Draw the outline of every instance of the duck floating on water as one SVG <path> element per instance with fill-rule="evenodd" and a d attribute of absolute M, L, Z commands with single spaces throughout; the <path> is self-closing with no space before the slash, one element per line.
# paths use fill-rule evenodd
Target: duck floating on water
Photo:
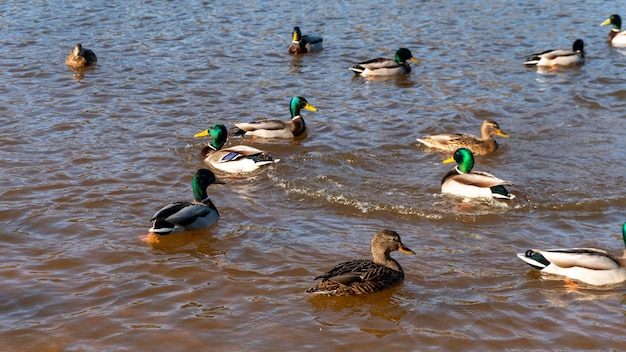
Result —
<path fill-rule="evenodd" d="M 585 60 L 584 51 L 584 43 L 582 39 L 578 39 L 574 41 L 571 50 L 564 49 L 558 50 L 549 50 L 539 53 L 530 55 L 524 63 L 524 65 L 529 66 L 551 67 L 562 66 L 575 66 L 584 64 Z"/>
<path fill-rule="evenodd" d="M 480 171 L 473 171 L 474 159 L 472 152 L 466 148 L 460 148 L 454 152 L 453 156 L 443 161 L 445 163 L 457 162 L 457 166 L 446 174 L 441 181 L 441 193 L 470 198 L 484 198 L 513 199 L 515 196 L 506 189 L 504 185 L 511 185 L 512 182 L 500 179 L 489 173 Z"/>
<path fill-rule="evenodd" d="M 503 132 L 495 121 L 489 120 L 484 120 L 481 125 L 480 130 L 480 137 L 469 134 L 441 134 L 428 136 L 415 139 L 419 142 L 430 148 L 438 149 L 444 151 L 453 152 L 462 147 L 469 149 L 475 155 L 484 155 L 497 150 L 499 146 L 493 136 L 496 135 L 509 139 L 509 135 Z"/>
<path fill-rule="evenodd" d="M 83 48 L 81 44 L 77 44 L 68 55 L 65 60 L 65 64 L 73 68 L 84 68 L 92 65 L 97 62 L 97 57 L 93 51 L 85 48 Z"/>
<path fill-rule="evenodd" d="M 209 169 L 199 169 L 194 176 L 192 180 L 192 185 L 195 201 L 191 202 L 180 201 L 168 204 L 157 212 L 151 219 L 153 225 L 149 232 L 162 236 L 184 231 L 198 230 L 212 225 L 218 221 L 219 217 L 219 212 L 207 194 L 207 188 L 216 181 L 215 175 Z"/>
<path fill-rule="evenodd" d="M 517 253 L 517 256 L 532 267 L 546 274 L 552 274 L 561 276 L 595 286 L 612 285 L 626 281 L 626 249 L 621 257 L 615 257 L 603 250 L 592 248 L 571 248 L 567 249 L 556 249 L 544 250 L 532 249 L 528 250 L 524 253 Z M 626 221 L 622 227 L 622 238 L 626 248 Z"/>
<path fill-rule="evenodd" d="M 372 76 L 389 76 L 407 74 L 411 72 L 411 68 L 407 61 L 409 60 L 417 63 L 420 60 L 414 58 L 410 50 L 406 48 L 401 48 L 396 51 L 394 59 L 384 58 L 377 58 L 362 62 L 359 63 L 349 68 L 351 70 L 360 75 L 365 77 Z"/>
<path fill-rule="evenodd" d="M 204 162 L 214 168 L 225 172 L 234 173 L 243 173 L 255 171 L 264 165 L 268 165 L 280 161 L 280 159 L 275 159 L 265 152 L 253 147 L 242 145 L 233 146 L 222 149 L 227 139 L 227 128 L 222 124 L 215 124 L 206 130 L 195 134 L 194 137 L 198 138 L 208 136 L 213 138 L 209 145 L 203 148 L 201 154 Z"/>
<path fill-rule="evenodd" d="M 288 139 L 298 137 L 304 134 L 306 130 L 306 125 L 304 120 L 300 113 L 302 109 L 316 112 L 318 109 L 309 103 L 304 97 L 298 96 L 294 96 L 290 102 L 290 108 L 291 120 L 287 121 L 283 121 L 275 119 L 265 120 L 247 123 L 234 123 L 240 129 L 233 134 L 236 135 L 255 136 L 265 138 L 271 138 Z"/>
<path fill-rule="evenodd" d="M 614 14 L 607 19 L 601 23 L 601 26 L 608 25 L 613 25 L 608 35 L 607 39 L 609 43 L 613 46 L 618 47 L 626 47 L 626 31 L 621 31 L 621 18 L 618 14 Z"/>
<path fill-rule="evenodd" d="M 288 48 L 289 54 L 302 54 L 315 52 L 321 50 L 323 46 L 323 38 L 319 36 L 306 35 L 302 35 L 300 28 L 296 26 L 293 30 L 292 35 L 292 41 Z"/>
<path fill-rule="evenodd" d="M 322 279 L 315 287 L 309 288 L 305 292 L 317 295 L 340 296 L 367 294 L 384 290 L 401 283 L 405 277 L 403 269 L 397 261 L 390 256 L 390 252 L 398 250 L 407 254 L 416 254 L 403 244 L 398 233 L 391 230 L 383 230 L 376 233 L 371 241 L 372 260 L 359 259 L 341 263 L 330 270 L 316 277 L 315 280 Z"/>

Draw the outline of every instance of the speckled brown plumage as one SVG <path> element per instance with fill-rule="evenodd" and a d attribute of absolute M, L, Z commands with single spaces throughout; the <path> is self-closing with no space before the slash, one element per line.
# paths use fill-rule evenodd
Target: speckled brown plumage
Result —
<path fill-rule="evenodd" d="M 68 55 L 65 61 L 66 65 L 75 68 L 83 68 L 95 64 L 97 61 L 97 57 L 93 51 L 85 48 L 83 48 L 81 44 L 77 44 Z"/>

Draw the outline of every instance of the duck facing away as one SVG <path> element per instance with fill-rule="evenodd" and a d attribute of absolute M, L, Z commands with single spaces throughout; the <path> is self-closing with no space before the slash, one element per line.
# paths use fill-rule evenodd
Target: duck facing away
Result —
<path fill-rule="evenodd" d="M 626 281 L 626 249 L 621 257 L 615 257 L 603 250 L 591 248 L 572 248 L 568 249 L 560 249 L 542 250 L 534 249 L 528 250 L 524 253 L 517 253 L 517 256 L 532 267 L 544 273 L 562 276 L 588 284 L 597 286 L 617 284 Z M 626 222 L 622 227 L 622 237 L 625 247 L 626 247 Z"/>
<path fill-rule="evenodd" d="M 445 163 L 457 162 L 457 166 L 446 174 L 441 181 L 441 192 L 445 194 L 450 194 L 463 197 L 474 198 L 488 198 L 513 199 L 515 196 L 506 190 L 505 185 L 511 185 L 512 182 L 500 179 L 489 173 L 480 171 L 473 171 L 474 159 L 471 151 L 466 148 L 460 148 L 454 152 L 453 156 L 443 161 Z"/>
<path fill-rule="evenodd" d="M 621 31 L 621 18 L 618 14 L 614 14 L 607 19 L 601 23 L 601 26 L 608 25 L 613 25 L 608 35 L 607 39 L 610 44 L 617 47 L 626 47 L 626 31 Z"/>
<path fill-rule="evenodd" d="M 260 121 L 247 123 L 234 123 L 240 129 L 234 133 L 236 135 L 255 136 L 265 138 L 275 138 L 286 139 L 298 137 L 304 134 L 306 130 L 306 125 L 304 120 L 300 113 L 301 110 L 304 109 L 316 112 L 318 109 L 310 104 L 305 98 L 298 96 L 294 96 L 290 102 L 290 108 L 291 120 L 287 121 L 283 121 L 274 119 Z"/>
<path fill-rule="evenodd" d="M 300 28 L 296 26 L 293 30 L 292 35 L 292 42 L 288 48 L 289 54 L 300 54 L 309 53 L 321 50 L 323 46 L 323 38 L 319 36 L 302 35 Z"/>
<path fill-rule="evenodd" d="M 152 218 L 153 225 L 149 232 L 159 235 L 167 235 L 178 232 L 197 230 L 210 226 L 217 222 L 219 218 L 219 212 L 207 195 L 207 187 L 214 183 L 216 179 L 214 173 L 207 169 L 199 169 L 192 179 L 192 186 L 195 202 L 187 202 L 184 201 L 171 203 L 159 210 Z"/>
<path fill-rule="evenodd" d="M 278 162 L 281 159 L 275 159 L 265 152 L 253 147 L 242 145 L 233 146 L 222 149 L 227 139 L 227 128 L 222 124 L 215 124 L 206 130 L 195 134 L 194 137 L 199 138 L 209 136 L 213 138 L 209 145 L 203 148 L 201 152 L 202 157 L 205 163 L 216 169 L 231 173 L 243 173 L 255 171 L 262 166 Z"/>
<path fill-rule="evenodd" d="M 84 68 L 91 65 L 95 64 L 97 61 L 97 57 L 93 51 L 85 48 L 83 48 L 81 44 L 77 44 L 68 55 L 66 58 L 65 63 L 69 66 L 73 68 Z"/>
<path fill-rule="evenodd" d="M 480 137 L 469 134 L 444 134 L 434 135 L 418 138 L 417 141 L 430 148 L 438 149 L 444 151 L 453 152 L 462 147 L 469 149 L 474 155 L 484 155 L 497 150 L 499 146 L 493 136 L 496 135 L 509 139 L 509 135 L 503 132 L 495 121 L 489 120 L 484 120 L 481 125 L 480 130 Z"/>
<path fill-rule="evenodd" d="M 554 67 L 557 66 L 575 66 L 584 64 L 585 60 L 584 51 L 584 42 L 580 38 L 574 41 L 571 51 L 563 49 L 559 50 L 549 50 L 539 53 L 530 55 L 524 63 L 524 65 L 529 66 Z"/>
<path fill-rule="evenodd" d="M 315 280 L 322 279 L 315 287 L 310 288 L 305 291 L 316 295 L 341 296 L 367 294 L 384 290 L 401 283 L 404 279 L 404 271 L 398 262 L 390 256 L 390 252 L 398 250 L 407 254 L 416 254 L 403 244 L 397 232 L 389 230 L 383 230 L 376 233 L 371 241 L 371 251 L 373 260 L 358 259 L 338 264 L 330 270 L 316 277 Z"/>
<path fill-rule="evenodd" d="M 407 59 L 417 63 L 420 60 L 414 58 L 410 50 L 406 48 L 401 48 L 396 51 L 394 59 L 384 58 L 377 58 L 358 63 L 349 69 L 360 75 L 365 77 L 372 76 L 389 76 L 407 74 L 411 72 L 410 66 L 407 62 Z"/>

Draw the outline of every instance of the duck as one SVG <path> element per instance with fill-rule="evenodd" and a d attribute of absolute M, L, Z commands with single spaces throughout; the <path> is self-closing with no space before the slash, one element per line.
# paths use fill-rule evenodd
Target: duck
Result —
<path fill-rule="evenodd" d="M 505 188 L 505 185 L 511 185 L 512 182 L 503 180 L 489 173 L 480 171 L 473 171 L 474 159 L 472 152 L 466 148 L 459 148 L 454 152 L 453 156 L 443 161 L 443 163 L 457 162 L 457 166 L 446 174 L 441 181 L 441 192 L 444 194 L 450 194 L 470 198 L 483 198 L 512 199 L 516 196 L 512 194 Z"/>
<path fill-rule="evenodd" d="M 517 253 L 518 257 L 525 262 L 542 273 L 558 275 L 587 284 L 595 286 L 613 285 L 626 281 L 626 249 L 624 251 L 621 257 L 615 257 L 604 250 L 592 248 L 571 248 L 567 249 L 552 249 L 548 250 L 530 249 L 523 253 Z M 626 248 L 626 221 L 622 226 L 622 238 Z"/>
<path fill-rule="evenodd" d="M 402 268 L 398 262 L 390 256 L 390 253 L 397 250 L 407 254 L 416 254 L 403 244 L 398 233 L 392 230 L 385 229 L 377 232 L 371 241 L 371 248 L 372 260 L 364 259 L 358 259 L 341 263 L 328 271 L 317 276 L 314 280 L 323 279 L 315 285 L 305 291 L 314 295 L 341 296 L 359 295 L 377 292 L 390 288 L 403 282 L 405 276 Z"/>
<path fill-rule="evenodd" d="M 562 66 L 576 66 L 584 64 L 585 60 L 584 51 L 584 43 L 582 39 L 576 39 L 573 43 L 571 50 L 564 49 L 558 50 L 548 50 L 543 52 L 530 55 L 523 64 L 529 66 L 551 67 Z"/>
<path fill-rule="evenodd" d="M 302 54 L 314 52 L 321 50 L 323 45 L 323 38 L 319 36 L 306 35 L 302 35 L 300 28 L 297 26 L 293 28 L 292 37 L 292 41 L 288 48 L 289 54 Z"/>
<path fill-rule="evenodd" d="M 475 155 L 484 155 L 492 152 L 498 149 L 499 145 L 493 137 L 495 135 L 500 136 L 508 139 L 510 135 L 502 131 L 497 122 L 490 120 L 485 120 L 481 123 L 480 132 L 480 137 L 469 134 L 443 134 L 427 136 L 415 139 L 427 147 L 449 152 L 453 152 L 462 147 L 469 149 Z"/>
<path fill-rule="evenodd" d="M 194 135 L 195 138 L 210 136 L 214 139 L 202 149 L 201 154 L 202 158 L 206 164 L 218 170 L 231 173 L 245 173 L 254 171 L 258 169 L 262 166 L 278 162 L 281 159 L 275 159 L 265 152 L 253 147 L 242 145 L 237 145 L 222 149 L 227 139 L 227 128 L 222 124 L 215 124 L 207 129 Z"/>
<path fill-rule="evenodd" d="M 306 130 L 306 125 L 304 120 L 300 113 L 301 109 L 317 112 L 319 110 L 309 103 L 304 97 L 298 96 L 294 96 L 290 101 L 290 106 L 291 120 L 287 121 L 283 121 L 275 119 L 265 120 L 247 123 L 235 123 L 234 125 L 240 129 L 233 134 L 237 136 L 254 136 L 264 138 L 269 138 L 290 139 L 298 137 L 304 134 Z"/>
<path fill-rule="evenodd" d="M 349 68 L 351 70 L 360 75 L 365 77 L 372 76 L 389 76 L 407 74 L 411 72 L 411 68 L 407 62 L 408 59 L 418 64 L 418 59 L 414 58 L 410 50 L 406 48 L 400 48 L 396 51 L 394 59 L 386 58 L 377 58 L 362 62 L 359 63 Z"/>
<path fill-rule="evenodd" d="M 621 31 L 621 18 L 618 14 L 614 14 L 600 24 L 603 26 L 611 24 L 612 26 L 607 38 L 608 42 L 613 46 L 620 47 L 626 47 L 626 31 Z"/>
<path fill-rule="evenodd" d="M 75 46 L 66 58 L 65 63 L 69 66 L 73 68 L 84 68 L 92 65 L 97 62 L 97 58 L 95 54 L 92 50 L 84 48 L 80 43 L 75 45 Z"/>
<path fill-rule="evenodd" d="M 207 194 L 207 187 L 216 182 L 216 177 L 212 171 L 203 167 L 197 171 L 192 180 L 192 185 L 195 201 L 191 202 L 181 201 L 168 204 L 154 214 L 151 220 L 153 224 L 149 231 L 151 233 L 162 236 L 180 232 L 197 230 L 208 227 L 217 222 L 219 218 L 219 214 L 218 210 L 209 198 Z"/>

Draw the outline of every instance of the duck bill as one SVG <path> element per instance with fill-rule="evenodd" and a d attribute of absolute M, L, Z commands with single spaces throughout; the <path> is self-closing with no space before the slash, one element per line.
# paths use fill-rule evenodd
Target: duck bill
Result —
<path fill-rule="evenodd" d="M 601 23 L 601 26 L 609 25 L 611 22 L 611 20 L 610 19 L 606 19 L 605 21 Z"/>
<path fill-rule="evenodd" d="M 444 160 L 443 159 L 443 163 L 451 163 L 455 162 L 454 158 L 452 155 L 451 157 Z"/>
<path fill-rule="evenodd" d="M 406 254 L 414 254 L 416 253 L 407 247 L 401 244 L 400 248 L 398 250 Z"/>
<path fill-rule="evenodd" d="M 308 103 L 303 107 L 307 110 L 308 110 L 316 112 L 318 111 L 318 109 L 312 105 Z"/>
<path fill-rule="evenodd" d="M 194 135 L 195 138 L 197 138 L 209 136 L 209 134 L 208 130 L 209 129 L 205 130 Z"/>
<path fill-rule="evenodd" d="M 412 57 L 411 56 L 410 60 L 416 63 L 419 63 L 419 59 Z"/>
<path fill-rule="evenodd" d="M 501 131 L 497 131 L 499 132 L 495 133 L 499 136 L 506 138 L 509 138 L 510 136 L 510 135 Z"/>

